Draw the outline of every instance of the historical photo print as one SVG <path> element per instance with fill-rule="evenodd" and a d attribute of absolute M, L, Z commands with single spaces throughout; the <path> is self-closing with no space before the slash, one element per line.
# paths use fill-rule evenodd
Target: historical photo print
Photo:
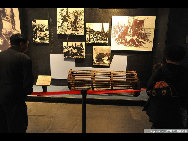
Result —
<path fill-rule="evenodd" d="M 84 8 L 57 8 L 57 34 L 76 35 L 84 35 Z"/>
<path fill-rule="evenodd" d="M 21 33 L 20 26 L 19 12 L 18 8 L 0 8 L 0 52 L 5 50 L 9 48 L 10 46 L 10 41 L 9 41 L 11 36 L 13 35 L 11 34 Z"/>
<path fill-rule="evenodd" d="M 86 43 L 103 43 L 108 44 L 109 36 L 108 38 L 109 34 L 109 23 L 86 23 Z"/>
<path fill-rule="evenodd" d="M 152 51 L 153 45 L 154 34 L 155 26 L 155 22 L 156 16 L 112 16 L 112 25 L 111 44 L 111 50 L 128 50 L 147 51 Z"/>
<path fill-rule="evenodd" d="M 49 33 L 48 20 L 34 20 L 32 21 L 33 37 L 33 42 L 36 43 L 49 43 Z"/>
<path fill-rule="evenodd" d="M 110 62 L 111 58 L 111 46 L 93 46 L 93 65 L 106 66 L 110 66 L 111 60 Z"/>
<path fill-rule="evenodd" d="M 65 58 L 85 58 L 85 42 L 63 42 L 63 53 Z"/>

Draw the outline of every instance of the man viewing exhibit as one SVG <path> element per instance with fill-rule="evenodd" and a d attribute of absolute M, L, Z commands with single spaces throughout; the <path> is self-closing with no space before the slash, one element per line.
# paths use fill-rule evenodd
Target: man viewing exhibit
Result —
<path fill-rule="evenodd" d="M 33 80 L 32 67 L 32 63 L 30 59 L 24 52 L 26 52 L 28 48 L 29 43 L 27 39 L 22 36 L 24 35 L 19 34 L 15 34 L 10 37 L 10 41 L 11 47 L 4 51 L 0 53 L 0 108 L 0 133 L 25 133 L 27 129 L 28 123 L 27 106 L 25 102 L 26 98 L 27 95 L 32 93 L 33 89 Z"/>

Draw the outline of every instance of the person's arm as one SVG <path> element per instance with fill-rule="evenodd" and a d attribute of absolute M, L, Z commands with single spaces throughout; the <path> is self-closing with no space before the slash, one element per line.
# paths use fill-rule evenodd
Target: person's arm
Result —
<path fill-rule="evenodd" d="M 32 61 L 28 58 L 24 60 L 23 67 L 23 89 L 25 97 L 26 95 L 30 95 L 33 91 L 33 82 L 34 80 L 32 70 Z"/>
<path fill-rule="evenodd" d="M 161 70 L 161 68 L 158 69 L 152 73 L 152 74 L 149 80 L 148 80 L 146 92 L 147 92 L 147 94 L 149 97 L 145 105 L 144 106 L 143 111 L 145 111 L 149 108 L 148 107 L 150 104 L 151 96 L 150 98 L 151 91 L 150 91 L 154 86 L 156 82 L 159 78 Z"/>

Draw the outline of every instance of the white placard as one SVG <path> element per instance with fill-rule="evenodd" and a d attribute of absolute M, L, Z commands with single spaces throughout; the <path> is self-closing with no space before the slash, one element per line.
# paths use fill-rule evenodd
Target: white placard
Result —
<path fill-rule="evenodd" d="M 41 86 L 49 86 L 51 83 L 51 78 L 53 77 L 46 75 L 39 75 L 37 81 L 36 85 Z"/>

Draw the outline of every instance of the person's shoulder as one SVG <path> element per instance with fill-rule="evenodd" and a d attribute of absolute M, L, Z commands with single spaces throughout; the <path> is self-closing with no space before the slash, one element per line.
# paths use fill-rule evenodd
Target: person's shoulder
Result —
<path fill-rule="evenodd" d="M 17 52 L 17 55 L 20 61 L 25 64 L 26 63 L 30 63 L 31 62 L 31 58 L 26 54 L 22 52 Z"/>
<path fill-rule="evenodd" d="M 22 52 L 22 57 L 27 60 L 30 60 L 31 59 L 27 54 L 23 53 Z"/>
<path fill-rule="evenodd" d="M 22 52 L 17 52 L 17 55 L 24 59 L 29 60 L 30 60 L 30 57 L 26 54 Z"/>

